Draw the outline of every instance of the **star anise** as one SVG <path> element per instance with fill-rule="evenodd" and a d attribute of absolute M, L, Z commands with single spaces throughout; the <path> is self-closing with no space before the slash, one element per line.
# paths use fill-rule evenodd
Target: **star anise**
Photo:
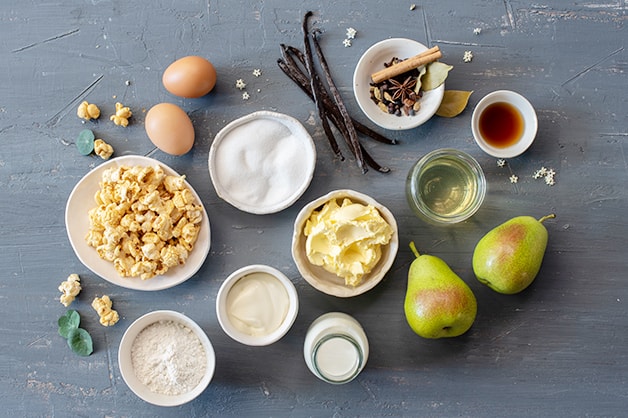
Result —
<path fill-rule="evenodd" d="M 406 100 L 416 101 L 416 93 L 414 92 L 414 88 L 417 83 L 416 77 L 408 76 L 403 83 L 401 83 L 394 79 L 390 79 L 389 81 L 391 85 L 390 90 L 392 94 L 392 99 L 395 101 L 401 99 L 402 103 L 406 103 Z"/>

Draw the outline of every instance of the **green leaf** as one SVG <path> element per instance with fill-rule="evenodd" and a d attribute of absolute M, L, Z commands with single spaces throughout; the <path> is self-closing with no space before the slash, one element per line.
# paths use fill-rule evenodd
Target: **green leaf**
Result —
<path fill-rule="evenodd" d="M 65 315 L 58 319 L 58 332 L 62 337 L 67 339 L 70 332 L 73 330 L 78 328 L 80 323 L 80 316 L 78 312 L 74 310 L 68 310 Z"/>
<path fill-rule="evenodd" d="M 427 91 L 432 90 L 438 87 L 443 84 L 447 77 L 450 70 L 453 69 L 453 66 L 437 61 L 431 63 L 426 66 L 426 72 L 421 79 L 423 91 Z"/>
<path fill-rule="evenodd" d="M 68 345 L 72 350 L 75 353 L 81 356 L 89 356 L 93 351 L 93 344 L 92 339 L 89 333 L 85 330 L 81 328 L 76 328 L 71 330 L 69 334 L 67 339 Z"/>
<path fill-rule="evenodd" d="M 451 118 L 456 116 L 462 112 L 466 108 L 470 95 L 474 92 L 470 91 L 446 90 L 445 89 L 443 99 L 436 113 L 438 116 Z"/>
<path fill-rule="evenodd" d="M 83 155 L 88 155 L 92 153 L 94 149 L 94 144 L 95 136 L 93 132 L 89 129 L 85 129 L 80 132 L 77 138 L 76 143 L 79 153 Z"/>

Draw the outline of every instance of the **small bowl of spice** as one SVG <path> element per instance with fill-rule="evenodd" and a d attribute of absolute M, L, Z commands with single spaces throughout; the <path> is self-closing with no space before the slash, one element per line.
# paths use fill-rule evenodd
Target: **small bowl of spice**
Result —
<path fill-rule="evenodd" d="M 392 130 L 402 130 L 411 129 L 421 125 L 430 119 L 438 110 L 444 95 L 444 78 L 426 76 L 431 64 L 443 56 L 438 47 L 429 48 L 414 40 L 402 38 L 391 38 L 379 42 L 370 47 L 359 60 L 354 72 L 353 81 L 354 94 L 359 107 L 370 120 L 381 127 Z M 434 69 L 445 76 L 451 67 L 440 63 Z M 433 82 L 438 78 L 442 78 L 441 82 Z"/>
<path fill-rule="evenodd" d="M 321 292 L 338 297 L 351 297 L 359 295 L 373 288 L 380 282 L 391 267 L 398 249 L 398 231 L 396 221 L 393 215 L 386 207 L 367 195 L 351 190 L 335 190 L 309 203 L 300 211 L 295 220 L 292 241 L 292 257 L 300 273 L 307 282 Z"/>
<path fill-rule="evenodd" d="M 243 344 L 251 346 L 264 346 L 272 344 L 282 338 L 289 330 L 295 321 L 298 311 L 299 303 L 297 291 L 292 282 L 281 271 L 266 265 L 257 264 L 243 267 L 234 272 L 225 279 L 218 292 L 216 299 L 216 312 L 218 320 L 225 333 L 233 339 Z"/>
<path fill-rule="evenodd" d="M 119 345 L 118 360 L 121 374 L 128 387 L 140 398 L 149 403 L 160 406 L 178 406 L 193 400 L 207 388 L 213 376 L 215 368 L 215 353 L 209 338 L 196 322 L 179 312 L 163 310 L 148 313 L 134 321 L 125 332 Z"/>
<path fill-rule="evenodd" d="M 472 132 L 475 140 L 479 147 L 488 154 L 497 158 L 513 158 L 525 152 L 531 145 L 535 139 L 538 127 L 537 115 L 531 103 L 523 96 L 513 91 L 505 90 L 499 90 L 488 94 L 480 100 L 473 111 L 472 120 Z"/>

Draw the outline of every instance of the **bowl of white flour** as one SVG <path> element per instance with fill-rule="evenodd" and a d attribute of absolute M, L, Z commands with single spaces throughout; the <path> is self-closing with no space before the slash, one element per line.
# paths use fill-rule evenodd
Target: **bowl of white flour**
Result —
<path fill-rule="evenodd" d="M 119 345 L 118 360 L 121 374 L 128 387 L 140 398 L 149 403 L 160 406 L 177 406 L 193 400 L 207 388 L 213 376 L 215 368 L 215 355 L 212 344 L 204 331 L 193 320 L 182 314 L 174 311 L 160 310 L 148 313 L 134 321 L 125 332 Z"/>

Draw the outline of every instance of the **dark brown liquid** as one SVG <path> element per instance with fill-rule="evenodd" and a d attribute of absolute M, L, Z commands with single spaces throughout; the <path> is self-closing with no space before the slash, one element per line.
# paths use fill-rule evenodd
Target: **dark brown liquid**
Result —
<path fill-rule="evenodd" d="M 510 104 L 505 102 L 496 102 L 486 107 L 479 117 L 479 130 L 481 135 L 489 145 L 499 148 L 505 148 L 517 142 L 522 137 L 524 125 L 523 118 L 519 110 Z"/>

